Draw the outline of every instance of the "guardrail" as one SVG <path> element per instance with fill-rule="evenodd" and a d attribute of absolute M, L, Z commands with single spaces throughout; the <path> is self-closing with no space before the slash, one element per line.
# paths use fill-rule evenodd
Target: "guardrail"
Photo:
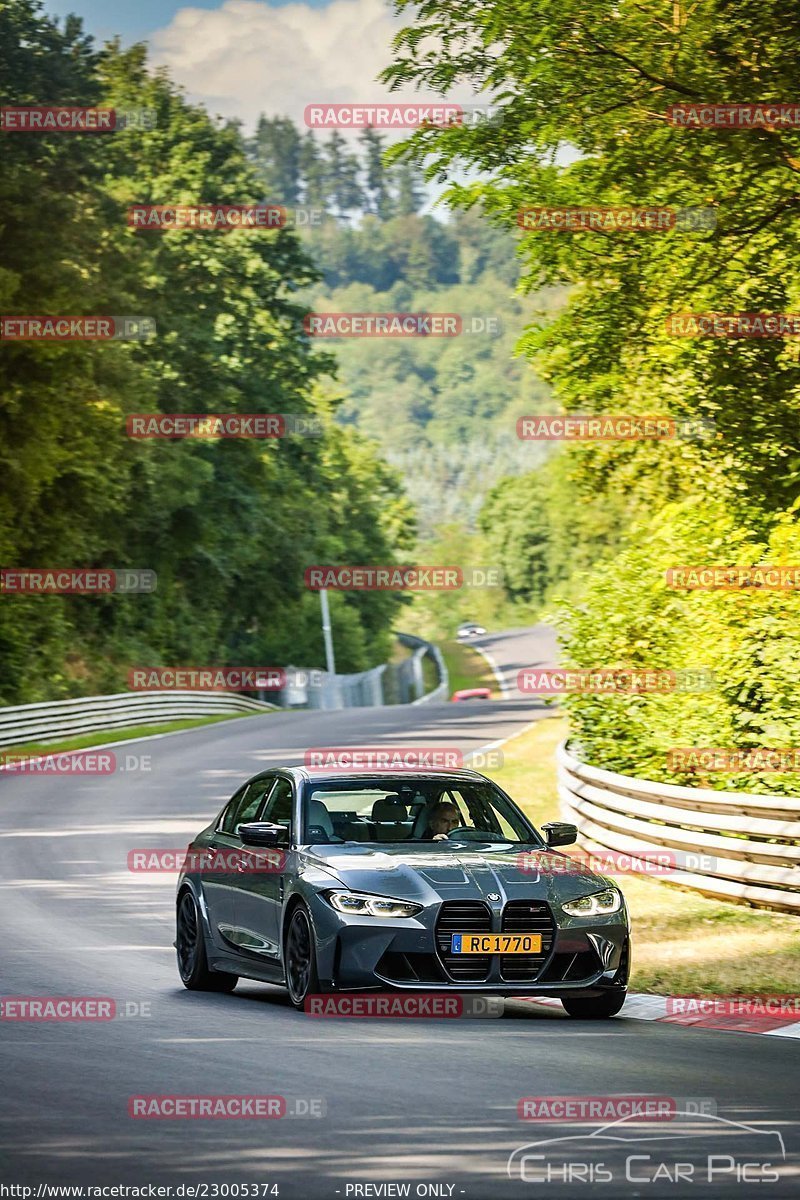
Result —
<path fill-rule="evenodd" d="M 413 682 L 412 686 L 415 694 L 412 704 L 428 703 L 447 699 L 449 692 L 449 674 L 442 653 L 438 646 L 414 635 L 397 633 L 398 640 L 407 647 L 413 649 L 413 653 L 408 662 Z M 427 655 L 434 663 L 438 681 L 437 687 L 425 694 L 422 661 Z M 400 665 L 400 669 L 406 666 L 406 663 Z"/>
<path fill-rule="evenodd" d="M 562 743 L 557 750 L 558 790 L 562 816 L 578 826 L 582 845 L 589 851 L 612 850 L 648 858 L 667 848 L 698 856 L 699 869 L 671 871 L 666 880 L 709 895 L 741 903 L 800 914 L 800 798 L 719 791 L 659 783 L 618 774 L 583 763 Z"/>
<path fill-rule="evenodd" d="M 0 708 L 0 748 L 31 743 L 55 742 L 74 735 L 219 714 L 264 712 L 277 709 L 278 705 L 236 693 L 171 690 L 100 696 Z M 399 634 L 399 640 L 415 650 L 408 660 L 397 665 L 399 702 L 419 703 L 447 697 L 448 673 L 439 648 L 412 635 Z M 380 706 L 385 703 L 384 680 L 392 664 L 383 664 L 367 671 L 346 675 L 323 675 L 320 686 L 307 688 L 303 702 L 314 708 L 333 709 L 364 706 Z M 437 667 L 439 685 L 425 696 L 421 659 L 427 654 L 431 655 Z"/>
<path fill-rule="evenodd" d="M 318 684 L 296 693 L 309 708 L 324 710 L 335 710 L 344 708 L 380 706 L 384 704 L 383 679 L 388 664 L 384 664 L 362 672 L 349 674 L 338 674 L 322 673 Z M 282 700 L 287 701 L 287 693 L 282 693 Z"/>
<path fill-rule="evenodd" d="M 297 704 L 306 705 L 310 708 L 327 710 L 354 707 L 369 707 L 400 703 L 420 704 L 448 698 L 449 680 L 446 664 L 438 647 L 414 635 L 397 633 L 398 641 L 414 652 L 401 662 L 389 662 L 359 673 L 330 675 L 324 672 L 311 672 L 296 668 L 287 668 L 291 672 L 319 676 L 313 687 L 288 689 L 281 693 L 281 702 L 290 706 Z M 438 682 L 435 688 L 426 694 L 422 662 L 426 655 L 434 662 Z"/>
<path fill-rule="evenodd" d="M 69 736 L 96 731 L 200 717 L 217 714 L 263 712 L 276 709 L 276 705 L 232 693 L 199 692 L 187 690 L 165 692 L 122 693 L 104 696 L 0 708 L 0 747 L 61 740 Z"/>

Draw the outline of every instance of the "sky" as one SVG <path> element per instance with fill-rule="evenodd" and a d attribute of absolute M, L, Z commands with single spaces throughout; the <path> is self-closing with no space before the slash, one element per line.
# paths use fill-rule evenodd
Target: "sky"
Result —
<path fill-rule="evenodd" d="M 169 0 L 138 0 L 134 4 L 113 0 L 45 0 L 45 10 L 58 17 L 72 11 L 83 18 L 85 30 L 101 42 L 119 33 L 124 44 L 147 40 L 152 64 L 167 67 L 173 79 L 185 88 L 190 100 L 205 104 L 212 114 L 241 119 L 249 131 L 260 114 L 289 115 L 302 124 L 305 105 L 315 102 L 368 102 L 385 99 L 389 92 L 374 77 L 390 62 L 390 40 L 401 24 L 387 0 L 305 0 L 301 3 L 271 3 L 267 0 L 201 0 L 188 6 Z"/>

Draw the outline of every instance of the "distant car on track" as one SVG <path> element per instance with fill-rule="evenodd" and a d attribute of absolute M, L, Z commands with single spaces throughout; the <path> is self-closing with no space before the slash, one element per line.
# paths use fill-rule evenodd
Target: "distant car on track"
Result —
<path fill-rule="evenodd" d="M 479 624 L 471 622 L 467 622 L 459 626 L 457 632 L 457 640 L 468 640 L 472 638 L 485 635 L 487 632 L 486 628 Z"/>
<path fill-rule="evenodd" d="M 491 699 L 491 689 L 487 687 L 477 687 L 479 688 L 462 689 L 455 691 L 451 697 L 451 701 L 457 702 L 478 699 L 483 700 L 487 700 Z"/>
<path fill-rule="evenodd" d="M 625 1001 L 630 958 L 629 920 L 623 896 L 611 882 L 555 849 L 576 841 L 576 827 L 558 822 L 543 825 L 543 837 L 499 786 L 474 771 L 327 771 L 293 767 L 264 770 L 239 789 L 219 815 L 192 841 L 178 885 L 176 947 L 180 977 L 188 989 L 230 992 L 240 977 L 286 985 L 293 1005 L 300 1008 L 311 994 L 364 990 L 558 997 L 571 1017 L 600 1018 L 615 1016 Z"/>

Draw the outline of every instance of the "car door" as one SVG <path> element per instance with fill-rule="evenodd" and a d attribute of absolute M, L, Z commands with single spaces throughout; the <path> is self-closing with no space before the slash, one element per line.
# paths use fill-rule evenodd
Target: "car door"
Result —
<path fill-rule="evenodd" d="M 212 938 L 216 945 L 224 949 L 237 944 L 235 933 L 235 895 L 242 876 L 239 869 L 242 843 L 236 832 L 238 825 L 255 818 L 275 780 L 272 775 L 254 781 L 239 790 L 224 809 L 208 847 L 208 862 L 202 874 L 202 889 L 207 908 Z"/>
<path fill-rule="evenodd" d="M 292 856 L 291 845 L 293 839 L 294 789 L 291 778 L 278 775 L 256 820 L 282 825 L 287 831 L 285 844 L 275 848 L 243 847 L 241 870 L 235 894 L 235 918 L 237 945 L 247 953 L 256 957 L 264 964 L 271 964 L 280 970 L 280 927 L 285 885 L 285 876 Z"/>

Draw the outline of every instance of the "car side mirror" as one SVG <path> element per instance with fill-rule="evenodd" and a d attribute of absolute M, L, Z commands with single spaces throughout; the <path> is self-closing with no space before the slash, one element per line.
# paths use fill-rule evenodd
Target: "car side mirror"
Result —
<path fill-rule="evenodd" d="M 561 822 L 550 822 L 543 825 L 542 829 L 546 836 L 547 846 L 553 848 L 559 846 L 571 845 L 577 841 L 578 833 L 577 827 L 573 824 Z"/>
<path fill-rule="evenodd" d="M 276 846 L 289 843 L 288 829 L 281 825 L 268 822 L 250 822 L 239 824 L 237 831 L 238 835 L 245 845 L 256 846 Z"/>

